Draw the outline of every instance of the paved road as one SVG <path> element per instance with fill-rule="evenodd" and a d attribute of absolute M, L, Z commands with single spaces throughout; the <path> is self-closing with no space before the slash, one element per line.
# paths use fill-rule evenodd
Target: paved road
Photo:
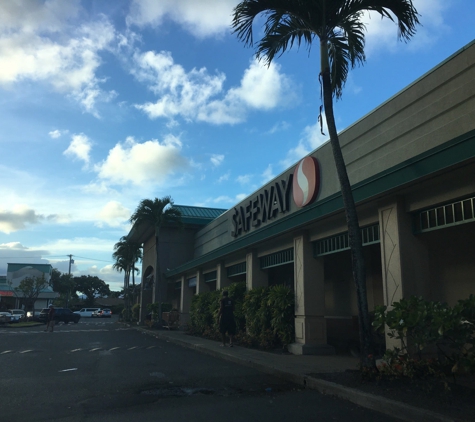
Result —
<path fill-rule="evenodd" d="M 387 417 L 311 390 L 301 390 L 294 385 L 252 369 L 209 357 L 125 327 L 112 320 L 83 320 L 79 324 L 59 325 L 54 333 L 44 333 L 43 326 L 24 329 L 0 329 L 1 421 L 89 421 L 132 421 L 139 418 L 143 421 L 228 421 L 390 421 Z"/>

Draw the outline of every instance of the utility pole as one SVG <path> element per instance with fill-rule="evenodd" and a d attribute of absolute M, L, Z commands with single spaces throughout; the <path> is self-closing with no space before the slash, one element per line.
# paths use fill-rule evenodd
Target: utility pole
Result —
<path fill-rule="evenodd" d="M 74 264 L 74 260 L 72 258 L 73 255 L 71 254 L 66 256 L 70 257 L 69 258 L 69 269 L 68 276 L 69 274 L 68 281 L 68 291 L 67 295 L 66 308 L 68 308 L 69 304 L 70 297 L 71 283 L 71 265 Z"/>

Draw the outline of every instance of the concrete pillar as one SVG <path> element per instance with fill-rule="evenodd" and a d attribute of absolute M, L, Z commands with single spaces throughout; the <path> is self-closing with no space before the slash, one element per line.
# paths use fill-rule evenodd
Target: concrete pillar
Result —
<path fill-rule="evenodd" d="M 202 270 L 198 270 L 196 275 L 197 279 L 196 294 L 200 294 L 201 293 L 210 291 L 209 285 L 204 280 L 204 276 Z"/>
<path fill-rule="evenodd" d="M 260 287 L 268 287 L 268 277 L 266 273 L 260 269 L 260 263 L 255 249 L 246 255 L 246 285 L 247 291 Z"/>
<path fill-rule="evenodd" d="M 217 264 L 217 273 L 216 290 L 219 290 L 224 288 L 230 285 L 231 284 L 231 280 L 227 277 L 226 269 L 224 263 L 225 262 L 221 262 Z"/>
<path fill-rule="evenodd" d="M 315 259 L 313 256 L 313 250 L 312 245 L 305 233 L 294 238 L 294 275 L 295 297 L 295 343 L 288 346 L 289 351 L 294 354 L 304 354 L 327 355 L 336 353 L 334 348 L 327 344 L 326 321 L 324 317 L 325 313 L 325 296 L 324 273 L 323 259 Z"/>
<path fill-rule="evenodd" d="M 181 282 L 181 292 L 180 325 L 182 326 L 188 324 L 189 320 L 189 314 L 191 306 L 191 302 L 194 294 L 193 289 L 188 286 L 188 278 L 182 275 Z"/>
<path fill-rule="evenodd" d="M 402 200 L 396 200 L 379 209 L 379 219 L 380 223 L 382 272 L 384 303 L 390 310 L 393 302 L 415 295 L 423 295 L 429 275 L 427 252 L 424 246 L 412 233 L 412 222 L 411 217 L 405 210 Z M 386 336 L 386 348 L 401 347 L 401 341 Z"/>

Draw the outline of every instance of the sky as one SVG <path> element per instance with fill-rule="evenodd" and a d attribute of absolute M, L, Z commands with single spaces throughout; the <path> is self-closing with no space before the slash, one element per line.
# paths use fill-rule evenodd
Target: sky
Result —
<path fill-rule="evenodd" d="M 229 209 L 329 139 L 321 134 L 317 122 L 320 101 L 318 42 L 311 50 L 294 48 L 276 59 L 269 67 L 256 61 L 253 49 L 244 45 L 231 30 L 231 16 L 237 0 L 0 0 L 0 275 L 6 275 L 8 263 L 49 263 L 63 273 L 69 272 L 69 255 L 73 256 L 72 274 L 98 276 L 117 291 L 123 284 L 123 275 L 112 269 L 113 245 L 132 228 L 128 220 L 142 199 L 171 196 L 176 204 Z M 422 22 L 410 43 L 398 42 L 395 23 L 366 14 L 366 63 L 350 72 L 341 100 L 337 101 L 334 109 L 338 131 L 344 130 L 474 39 L 475 27 L 475 2 L 471 0 L 413 0 Z M 259 18 L 254 28 L 255 40 L 260 37 L 264 20 Z"/>

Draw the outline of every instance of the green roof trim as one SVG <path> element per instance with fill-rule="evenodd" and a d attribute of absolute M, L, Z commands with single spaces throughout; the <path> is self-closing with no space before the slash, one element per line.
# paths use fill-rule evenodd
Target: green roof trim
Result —
<path fill-rule="evenodd" d="M 181 219 L 184 224 L 192 224 L 205 225 L 209 223 L 218 217 L 222 214 L 227 211 L 227 209 L 211 208 L 189 206 L 177 205 L 173 205 L 173 208 L 178 210 L 181 214 Z"/>
<path fill-rule="evenodd" d="M 52 268 L 51 264 L 39 264 L 19 263 L 8 263 L 7 272 L 13 272 L 18 271 L 24 268 L 30 267 L 46 274 L 50 274 L 52 270 Z"/>
<path fill-rule="evenodd" d="M 452 166 L 475 158 L 475 129 L 465 134 L 403 162 L 352 186 L 355 200 L 358 203 L 416 180 Z M 343 204 L 341 193 L 337 193 L 326 198 L 263 227 L 259 230 L 254 231 L 174 269 L 166 273 L 166 277 L 172 277 L 205 264 L 211 261 L 220 259 L 224 256 L 269 239 L 277 235 L 319 219 L 323 216 L 343 210 Z"/>

